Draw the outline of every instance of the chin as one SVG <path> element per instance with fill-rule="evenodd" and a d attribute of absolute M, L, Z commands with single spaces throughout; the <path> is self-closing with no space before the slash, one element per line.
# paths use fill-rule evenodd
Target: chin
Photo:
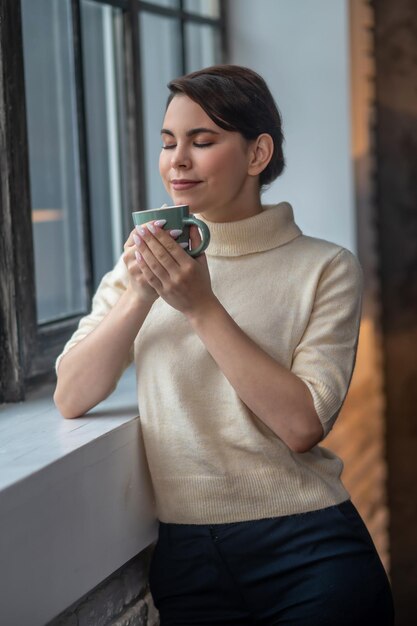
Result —
<path fill-rule="evenodd" d="M 183 205 L 187 205 L 189 203 L 183 198 L 185 197 L 180 197 L 172 195 L 171 194 L 172 204 L 172 205 L 177 206 Z"/>
<path fill-rule="evenodd" d="M 199 211 L 196 204 L 191 198 L 187 198 L 185 194 L 180 197 L 173 197 L 172 199 L 175 206 L 185 205 L 189 206 L 190 212 L 199 212 Z"/>

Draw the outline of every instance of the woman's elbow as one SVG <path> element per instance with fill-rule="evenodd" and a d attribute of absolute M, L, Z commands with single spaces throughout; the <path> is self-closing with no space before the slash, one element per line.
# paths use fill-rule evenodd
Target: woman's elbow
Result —
<path fill-rule="evenodd" d="M 82 416 L 84 414 L 82 411 L 76 410 L 76 408 L 69 403 L 64 401 L 61 397 L 60 391 L 56 388 L 53 396 L 53 400 L 56 407 L 62 416 L 67 419 L 70 419 Z"/>
<path fill-rule="evenodd" d="M 62 388 L 58 383 L 54 392 L 53 399 L 56 407 L 63 417 L 67 419 L 71 419 L 84 416 L 86 413 L 108 397 L 115 389 L 117 385 L 117 382 L 113 382 L 112 384 L 105 388 L 98 390 L 93 394 L 86 394 L 79 390 L 79 393 L 69 392 Z"/>
<path fill-rule="evenodd" d="M 53 395 L 53 400 L 56 407 L 62 416 L 67 419 L 71 419 L 80 417 L 86 414 L 88 410 L 92 408 L 95 403 L 88 405 L 84 402 L 82 402 L 81 394 L 76 394 L 61 384 L 60 385 L 59 378 Z"/>
<path fill-rule="evenodd" d="M 306 453 L 316 446 L 324 438 L 324 429 L 316 413 L 313 413 L 309 419 L 309 424 L 302 429 L 302 431 L 297 433 L 289 443 L 288 445 L 291 450 L 296 453 Z"/>

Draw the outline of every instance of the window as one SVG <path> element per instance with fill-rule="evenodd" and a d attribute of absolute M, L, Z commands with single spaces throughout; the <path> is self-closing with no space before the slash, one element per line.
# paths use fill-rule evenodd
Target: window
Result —
<path fill-rule="evenodd" d="M 131 226 L 131 212 L 139 207 L 158 206 L 168 199 L 159 178 L 157 165 L 160 146 L 159 131 L 168 92 L 166 85 L 171 78 L 207 65 L 225 61 L 225 19 L 223 2 L 211 0 L 21 0 L 13 3 L 0 3 L 0 106 L 0 199 L 0 402 L 22 400 L 29 382 L 52 374 L 55 359 L 80 319 L 89 309 L 92 296 L 101 278 L 116 262 Z"/>
<path fill-rule="evenodd" d="M 34 245 L 34 259 L 37 318 L 39 324 L 73 316 L 85 311 L 88 299 L 86 288 L 86 254 L 82 238 L 82 195 L 80 175 L 79 131 L 76 121 L 77 112 L 73 33 L 71 26 L 71 6 L 69 0 L 21 0 L 22 8 L 23 48 L 32 216 Z"/>

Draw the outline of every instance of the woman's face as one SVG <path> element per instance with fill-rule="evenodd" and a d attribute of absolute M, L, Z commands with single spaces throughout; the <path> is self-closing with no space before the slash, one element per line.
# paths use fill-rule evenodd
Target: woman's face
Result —
<path fill-rule="evenodd" d="M 166 190 L 176 205 L 187 204 L 192 212 L 205 214 L 210 221 L 228 221 L 235 218 L 248 200 L 248 195 L 258 184 L 248 173 L 249 153 L 250 142 L 246 141 L 240 133 L 227 131 L 216 125 L 199 105 L 185 95 L 178 95 L 173 98 L 166 112 L 161 133 L 163 145 L 159 162 L 160 173 Z"/>

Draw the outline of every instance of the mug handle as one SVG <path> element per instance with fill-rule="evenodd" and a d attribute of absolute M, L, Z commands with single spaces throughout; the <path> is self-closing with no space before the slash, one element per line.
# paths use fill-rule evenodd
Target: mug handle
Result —
<path fill-rule="evenodd" d="M 208 246 L 210 242 L 210 233 L 209 229 L 206 224 L 202 221 L 196 218 L 192 214 L 188 217 L 184 217 L 182 221 L 184 224 L 191 225 L 196 225 L 202 233 L 202 242 L 197 248 L 186 251 L 191 255 L 189 256 L 195 257 L 202 253 Z"/>

